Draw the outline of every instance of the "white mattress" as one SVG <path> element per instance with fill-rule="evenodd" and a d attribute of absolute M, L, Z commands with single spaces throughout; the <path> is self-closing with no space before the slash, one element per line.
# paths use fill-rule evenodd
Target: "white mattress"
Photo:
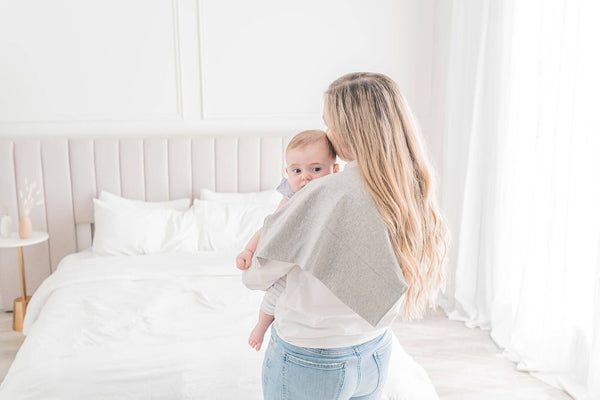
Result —
<path fill-rule="evenodd" d="M 95 257 L 89 251 L 65 257 L 57 271 L 42 284 L 31 299 L 24 324 L 24 332 L 27 336 L 0 388 L 0 399 L 220 399 L 261 399 L 261 369 L 263 352 L 256 352 L 247 344 L 248 334 L 255 323 L 263 293 L 250 291 L 242 285 L 240 273 L 233 265 L 234 256 L 230 253 L 185 253 L 136 256 Z M 424 370 L 406 354 L 396 340 L 386 392 L 387 399 L 438 399 Z"/>

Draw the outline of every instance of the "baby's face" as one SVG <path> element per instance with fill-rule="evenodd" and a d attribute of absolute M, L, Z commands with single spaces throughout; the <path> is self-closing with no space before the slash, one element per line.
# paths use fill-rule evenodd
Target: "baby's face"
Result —
<path fill-rule="evenodd" d="M 310 181 L 332 173 L 338 172 L 339 167 L 331 157 L 327 144 L 321 141 L 298 148 L 290 149 L 286 155 L 287 166 L 286 171 L 291 188 L 296 192 L 303 188 Z"/>

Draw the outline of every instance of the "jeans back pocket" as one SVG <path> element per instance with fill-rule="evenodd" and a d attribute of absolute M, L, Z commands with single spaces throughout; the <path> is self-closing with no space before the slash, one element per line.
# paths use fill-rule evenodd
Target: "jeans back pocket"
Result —
<path fill-rule="evenodd" d="M 284 352 L 283 357 L 284 364 L 283 369 L 283 392 L 286 400 L 315 400 L 322 399 L 333 400 L 338 399 L 344 384 L 346 362 L 337 362 L 309 357 L 301 357 Z"/>

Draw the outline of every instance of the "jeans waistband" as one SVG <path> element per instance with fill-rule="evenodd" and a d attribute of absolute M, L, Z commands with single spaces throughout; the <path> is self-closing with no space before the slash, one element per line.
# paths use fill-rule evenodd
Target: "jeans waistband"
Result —
<path fill-rule="evenodd" d="M 308 348 L 296 346 L 288 343 L 279 337 L 275 328 L 272 324 L 271 331 L 271 339 L 276 343 L 280 344 L 287 349 L 300 354 L 317 355 L 330 356 L 334 357 L 338 356 L 342 356 L 373 351 L 377 348 L 389 341 L 391 341 L 391 333 L 388 328 L 384 333 L 377 337 L 364 343 L 352 346 L 339 348 Z"/>

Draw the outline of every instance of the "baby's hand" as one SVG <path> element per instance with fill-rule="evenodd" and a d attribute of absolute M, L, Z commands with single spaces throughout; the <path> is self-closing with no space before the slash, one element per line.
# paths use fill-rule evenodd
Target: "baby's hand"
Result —
<path fill-rule="evenodd" d="M 248 249 L 244 249 L 236 258 L 236 264 L 237 268 L 241 270 L 245 270 L 249 268 L 251 264 L 252 258 L 253 253 L 249 250 Z"/>

